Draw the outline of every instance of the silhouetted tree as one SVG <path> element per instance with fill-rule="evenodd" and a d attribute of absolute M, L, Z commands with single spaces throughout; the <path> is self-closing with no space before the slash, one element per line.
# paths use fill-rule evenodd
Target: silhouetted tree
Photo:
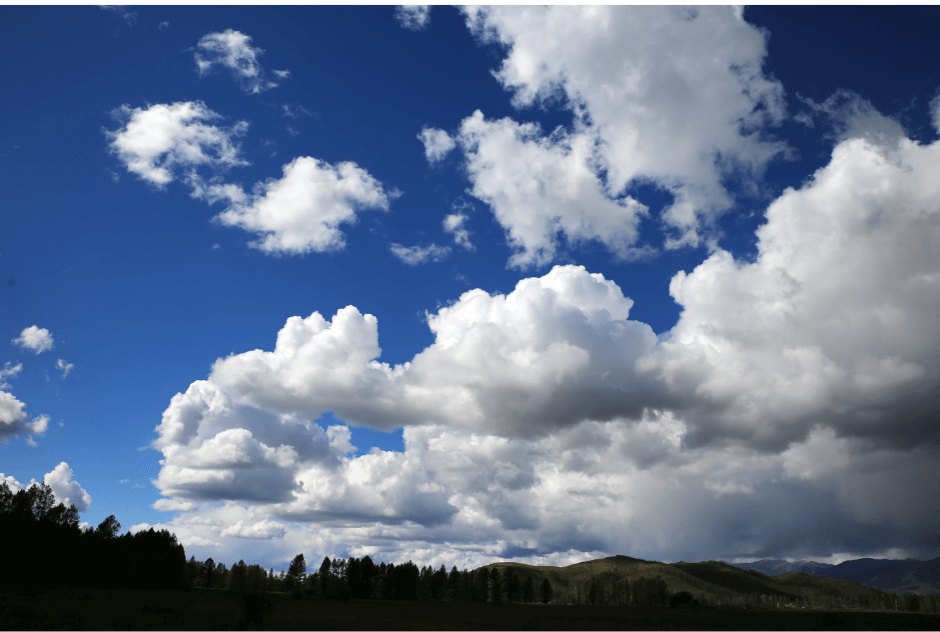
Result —
<path fill-rule="evenodd" d="M 346 580 L 349 586 L 351 597 L 360 598 L 362 591 L 362 582 L 361 565 L 360 560 L 352 556 L 347 560 L 345 569 L 346 575 Z"/>
<path fill-rule="evenodd" d="M 504 568 L 503 581 L 505 588 L 507 599 L 510 603 L 518 601 L 520 585 L 518 576 L 516 575 L 515 570 L 511 565 Z"/>
<path fill-rule="evenodd" d="M 552 600 L 554 596 L 554 592 L 552 588 L 551 584 L 547 578 L 542 581 L 539 592 L 540 600 L 543 604 L 547 604 Z"/>
<path fill-rule="evenodd" d="M 449 574 L 447 584 L 448 599 L 455 601 L 459 600 L 462 596 L 460 592 L 461 584 L 461 573 L 454 564 Z"/>
<path fill-rule="evenodd" d="M 531 603 L 535 600 L 533 579 L 530 575 L 525 581 L 522 588 L 522 601 L 527 604 Z"/>
<path fill-rule="evenodd" d="M 502 595 L 502 586 L 501 577 L 497 567 L 492 567 L 489 578 L 490 582 L 490 597 L 493 603 L 502 603 L 503 600 Z"/>
<path fill-rule="evenodd" d="M 418 598 L 417 591 L 420 571 L 413 562 L 409 561 L 397 566 L 389 564 L 387 568 L 387 580 L 388 592 L 384 597 L 399 600 L 413 600 Z"/>
<path fill-rule="evenodd" d="M 306 564 L 303 554 L 298 554 L 292 561 L 285 577 L 285 588 L 287 592 L 298 594 L 302 586 L 302 583 L 306 575 Z"/>
<path fill-rule="evenodd" d="M 599 593 L 600 589 L 598 577 L 592 576 L 589 587 L 588 594 L 588 600 L 591 605 L 597 605 L 599 597 Z"/>
<path fill-rule="evenodd" d="M 376 567 L 371 558 L 367 554 L 360 562 L 360 575 L 361 581 L 359 598 L 370 599 L 373 594 L 373 584 L 376 572 Z"/>
<path fill-rule="evenodd" d="M 259 565 L 248 565 L 246 583 L 246 591 L 254 593 L 262 593 L 266 592 L 266 574 L 263 568 Z"/>
<path fill-rule="evenodd" d="M 210 557 L 203 563 L 203 570 L 205 578 L 205 588 L 207 589 L 212 588 L 216 573 L 216 566 L 214 560 Z"/>
<path fill-rule="evenodd" d="M 110 515 L 102 521 L 97 527 L 96 532 L 99 536 L 106 540 L 114 539 L 120 531 L 121 525 L 114 515 Z"/>
<path fill-rule="evenodd" d="M 330 577 L 332 563 L 329 557 L 325 557 L 320 567 L 318 572 L 320 580 L 320 586 L 322 594 L 328 594 L 331 576 Z"/>
<path fill-rule="evenodd" d="M 243 560 L 239 560 L 236 564 L 234 564 L 231 570 L 230 588 L 233 592 L 238 593 L 247 592 L 248 574 L 248 568 Z"/>

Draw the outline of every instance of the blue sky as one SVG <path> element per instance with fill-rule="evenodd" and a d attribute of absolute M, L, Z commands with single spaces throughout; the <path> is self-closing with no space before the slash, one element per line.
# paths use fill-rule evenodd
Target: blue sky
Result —
<path fill-rule="evenodd" d="M 558 564 L 618 553 L 656 559 L 934 557 L 939 547 L 935 481 L 939 473 L 937 408 L 940 277 L 939 102 L 933 7 L 588 8 L 212 7 L 2 7 L 0 131 L 0 472 L 15 486 L 44 479 L 93 526 L 113 512 L 126 528 L 169 527 L 195 557 L 283 566 L 297 553 L 467 566 L 503 559 Z"/>

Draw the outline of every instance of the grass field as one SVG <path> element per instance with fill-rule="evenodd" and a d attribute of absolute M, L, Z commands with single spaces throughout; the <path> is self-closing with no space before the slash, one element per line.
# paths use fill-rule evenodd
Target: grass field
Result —
<path fill-rule="evenodd" d="M 902 612 L 794 610 L 746 611 L 707 609 L 676 609 L 653 607 L 503 605 L 451 602 L 360 600 L 332 602 L 319 598 L 292 599 L 280 593 L 259 597 L 233 595 L 222 591 L 186 591 L 76 589 L 60 589 L 43 591 L 8 591 L 0 593 L 0 629 L 200 630 L 318 630 L 662 630 L 935 630 L 940 629 L 940 616 Z"/>

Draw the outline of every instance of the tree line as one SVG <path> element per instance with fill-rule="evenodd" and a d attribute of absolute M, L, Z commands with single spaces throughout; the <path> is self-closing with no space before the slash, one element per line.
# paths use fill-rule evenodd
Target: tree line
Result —
<path fill-rule="evenodd" d="M 74 504 L 68 507 L 56 502 L 52 489 L 46 484 L 37 484 L 14 492 L 5 481 L 0 486 L 0 530 L 7 542 L 15 546 L 22 563 L 10 567 L 7 573 L 0 574 L 0 587 L 9 588 L 91 587 L 98 588 L 186 588 L 189 583 L 184 548 L 169 531 L 146 531 L 118 536 L 121 526 L 113 514 L 95 528 L 80 528 L 78 512 Z M 15 552 L 8 552 L 8 559 L 14 559 Z"/>
<path fill-rule="evenodd" d="M 217 589 L 246 594 L 276 592 L 289 593 L 297 597 L 320 595 L 333 599 L 378 599 L 530 604 L 539 603 L 639 606 L 694 605 L 751 609 L 802 607 L 878 609 L 931 613 L 940 613 L 940 600 L 937 595 L 897 594 L 878 591 L 854 596 L 802 586 L 787 587 L 787 594 L 738 593 L 663 564 L 662 573 L 680 578 L 695 589 L 695 593 L 683 591 L 671 593 L 663 576 L 645 577 L 596 576 L 581 582 L 536 580 L 528 573 L 523 580 L 512 565 L 474 569 L 418 567 L 414 562 L 376 564 L 370 557 L 324 558 L 316 571 L 308 573 L 304 555 L 296 555 L 287 571 L 278 573 L 241 560 L 229 567 L 210 558 L 204 561 L 186 560 L 185 549 L 171 532 L 153 529 L 120 535 L 121 525 L 112 514 L 94 528 L 80 528 L 76 505 L 56 504 L 51 487 L 37 483 L 14 493 L 6 482 L 0 483 L 0 531 L 23 552 L 22 563 L 0 577 L 0 588 L 44 588 L 55 587 Z"/>

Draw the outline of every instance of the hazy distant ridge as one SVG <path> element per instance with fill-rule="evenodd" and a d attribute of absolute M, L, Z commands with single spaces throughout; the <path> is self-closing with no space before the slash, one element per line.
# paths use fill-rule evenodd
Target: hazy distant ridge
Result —
<path fill-rule="evenodd" d="M 730 564 L 744 570 L 753 570 L 770 576 L 802 572 L 813 575 L 843 579 L 885 591 L 900 593 L 940 594 L 940 556 L 934 559 L 923 561 L 912 559 L 896 560 L 865 558 L 847 561 L 837 565 L 833 565 L 806 560 L 791 562 L 783 560 L 761 560 L 757 562 Z"/>
<path fill-rule="evenodd" d="M 825 570 L 833 567 L 833 564 L 822 563 L 809 560 L 802 560 L 791 562 L 784 560 L 771 560 L 765 559 L 757 562 L 749 563 L 731 563 L 730 565 L 746 570 L 753 570 L 770 576 L 783 574 L 803 572 L 812 575 L 823 575 Z"/>

